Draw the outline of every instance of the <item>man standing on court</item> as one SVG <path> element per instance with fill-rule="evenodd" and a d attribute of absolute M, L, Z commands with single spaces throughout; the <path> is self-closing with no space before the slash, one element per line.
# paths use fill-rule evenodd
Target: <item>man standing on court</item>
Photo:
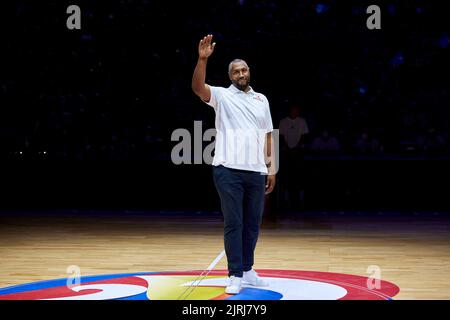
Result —
<path fill-rule="evenodd" d="M 212 86 L 205 84 L 207 60 L 214 50 L 216 43 L 212 43 L 212 35 L 208 35 L 198 42 L 198 61 L 193 74 L 192 83 L 192 90 L 206 103 L 214 108 L 216 115 L 215 120 L 216 134 L 214 159 L 212 164 L 214 182 L 221 200 L 221 206 L 224 219 L 224 242 L 228 265 L 228 274 L 229 278 L 225 293 L 230 294 L 238 294 L 241 288 L 242 282 L 255 286 L 265 286 L 269 285 L 252 269 L 254 262 L 254 252 L 258 237 L 264 206 L 264 196 L 273 191 L 275 184 L 275 168 L 272 135 L 273 127 L 268 100 L 263 94 L 255 92 L 249 85 L 250 79 L 250 71 L 246 62 L 240 59 L 233 60 L 229 66 L 229 77 L 232 83 L 228 88 Z"/>

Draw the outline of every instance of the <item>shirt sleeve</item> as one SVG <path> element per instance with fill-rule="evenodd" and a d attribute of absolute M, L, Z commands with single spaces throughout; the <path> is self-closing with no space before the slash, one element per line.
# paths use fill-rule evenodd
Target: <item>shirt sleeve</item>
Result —
<path fill-rule="evenodd" d="M 219 87 L 213 86 L 208 85 L 210 89 L 211 95 L 210 99 L 208 102 L 204 101 L 204 102 L 214 108 L 216 108 L 217 107 L 220 100 L 222 94 L 221 89 L 223 88 Z"/>
<path fill-rule="evenodd" d="M 269 102 L 268 102 L 267 98 L 265 98 L 266 102 L 266 117 L 265 115 L 266 120 L 266 124 L 264 129 L 266 130 L 266 133 L 272 132 L 273 130 L 273 125 L 271 115 Z"/>

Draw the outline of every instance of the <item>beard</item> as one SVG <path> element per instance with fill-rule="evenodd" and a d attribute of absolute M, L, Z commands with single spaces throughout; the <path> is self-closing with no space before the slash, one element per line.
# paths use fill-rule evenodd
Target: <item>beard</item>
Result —
<path fill-rule="evenodd" d="M 249 78 L 247 79 L 243 79 L 231 82 L 240 90 L 244 91 L 249 85 L 250 80 Z"/>

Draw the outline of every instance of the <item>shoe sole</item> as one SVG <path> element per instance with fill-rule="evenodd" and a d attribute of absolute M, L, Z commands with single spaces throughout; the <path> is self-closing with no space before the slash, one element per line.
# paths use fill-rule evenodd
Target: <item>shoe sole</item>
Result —
<path fill-rule="evenodd" d="M 225 289 L 225 293 L 231 295 L 236 295 L 240 293 L 238 292 L 227 292 Z"/>

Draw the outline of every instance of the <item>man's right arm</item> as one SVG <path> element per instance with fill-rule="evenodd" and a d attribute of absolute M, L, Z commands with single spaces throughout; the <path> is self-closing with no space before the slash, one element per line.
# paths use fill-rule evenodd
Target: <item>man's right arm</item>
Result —
<path fill-rule="evenodd" d="M 203 59 L 199 58 L 193 74 L 192 83 L 192 89 L 196 95 L 200 97 L 203 101 L 208 102 L 209 102 L 211 96 L 211 92 L 209 87 L 210 86 L 205 83 L 206 73 L 207 58 Z"/>
<path fill-rule="evenodd" d="M 200 40 L 198 47 L 198 51 L 199 57 L 193 75 L 191 87 L 195 94 L 201 98 L 204 102 L 209 102 L 211 95 L 211 91 L 209 87 L 205 82 L 206 78 L 206 71 L 207 61 L 209 57 L 213 52 L 216 43 L 211 43 L 212 39 L 212 35 L 209 35 Z"/>

